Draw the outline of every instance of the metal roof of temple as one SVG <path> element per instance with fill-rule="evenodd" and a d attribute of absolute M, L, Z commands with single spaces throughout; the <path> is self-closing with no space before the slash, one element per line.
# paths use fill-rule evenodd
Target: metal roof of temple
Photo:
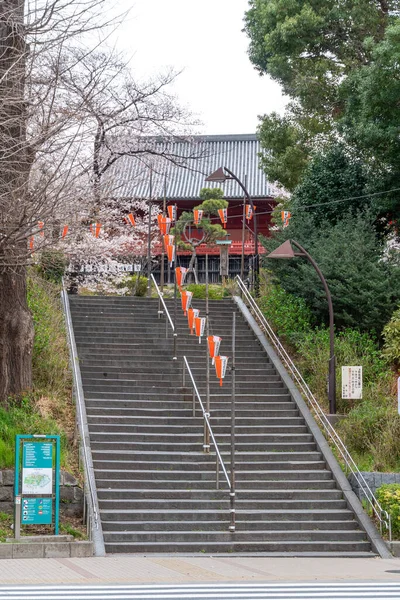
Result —
<path fill-rule="evenodd" d="M 259 154 L 263 151 L 255 134 L 246 135 L 225 135 L 193 136 L 189 139 L 169 138 L 143 138 L 139 143 L 138 148 L 148 148 L 130 156 L 123 156 L 115 162 L 107 174 L 107 186 L 112 185 L 113 196 L 127 198 L 149 198 L 151 193 L 153 198 L 166 196 L 167 200 L 182 199 L 198 199 L 202 187 L 222 187 L 226 198 L 243 198 L 243 193 L 236 181 L 228 180 L 225 184 L 205 182 L 205 177 L 221 166 L 227 166 L 245 184 L 252 197 L 259 198 L 275 196 L 277 192 L 275 187 L 268 182 L 264 173 L 261 169 Z M 150 192 L 150 178 L 152 188 Z"/>

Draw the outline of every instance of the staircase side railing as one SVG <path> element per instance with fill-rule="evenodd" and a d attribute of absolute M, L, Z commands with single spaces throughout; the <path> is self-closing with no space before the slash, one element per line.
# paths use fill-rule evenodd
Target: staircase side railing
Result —
<path fill-rule="evenodd" d="M 177 360 L 177 333 L 172 319 L 168 310 L 161 291 L 157 283 L 153 274 L 151 274 L 151 279 L 154 285 L 159 299 L 159 304 L 158 315 L 159 319 L 163 313 L 166 317 L 166 338 L 168 338 L 168 324 L 171 327 L 173 335 L 173 360 Z M 164 308 L 161 311 L 161 305 Z"/>
<path fill-rule="evenodd" d="M 97 493 L 93 464 L 90 446 L 89 434 L 83 388 L 78 356 L 72 323 L 69 301 L 67 292 L 63 283 L 62 295 L 61 294 L 66 326 L 73 380 L 73 390 L 76 407 L 76 417 L 80 441 L 80 459 L 83 464 L 84 482 L 84 522 L 86 522 L 89 538 L 93 543 L 95 556 L 105 556 L 105 549 Z"/>
<path fill-rule="evenodd" d="M 388 534 L 390 543 L 392 539 L 391 526 L 391 516 L 381 506 L 367 482 L 354 461 L 341 438 L 332 425 L 302 376 L 271 326 L 260 309 L 258 305 L 239 276 L 236 279 L 243 300 L 247 305 L 253 316 L 266 334 L 285 366 L 292 376 L 313 411 L 315 417 L 319 420 L 326 435 L 342 458 L 347 468 L 354 476 L 373 513 L 379 522 L 381 534 L 386 527 Z"/>
<path fill-rule="evenodd" d="M 235 530 L 235 491 L 233 483 L 230 479 L 210 423 L 210 415 L 205 408 L 200 395 L 194 378 L 188 362 L 186 356 L 183 357 L 183 386 L 185 386 L 185 373 L 187 369 L 192 384 L 193 392 L 193 398 L 192 411 L 193 417 L 196 417 L 196 396 L 202 411 L 204 422 L 204 429 L 203 448 L 204 452 L 209 452 L 209 447 L 206 442 L 206 431 L 207 429 L 216 453 L 216 488 L 219 489 L 219 468 L 221 467 L 222 471 L 227 483 L 230 499 L 230 523 L 229 530 L 233 533 Z"/>

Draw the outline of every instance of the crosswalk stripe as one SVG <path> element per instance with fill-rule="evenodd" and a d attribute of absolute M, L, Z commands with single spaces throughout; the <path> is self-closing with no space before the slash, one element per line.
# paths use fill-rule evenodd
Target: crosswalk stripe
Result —
<path fill-rule="evenodd" d="M 209 584 L 153 585 L 52 585 L 0 586 L 0 599 L 25 600 L 73 600 L 215 600 L 336 600 L 344 600 L 369 599 L 373 600 L 400 599 L 400 583 L 394 582 L 378 582 L 368 583 L 329 583 L 243 584 Z"/>

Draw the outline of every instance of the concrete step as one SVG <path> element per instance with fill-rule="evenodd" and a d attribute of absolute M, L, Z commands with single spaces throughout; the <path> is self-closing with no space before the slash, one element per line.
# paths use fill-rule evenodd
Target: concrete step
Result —
<path fill-rule="evenodd" d="M 208 553 L 230 553 L 253 552 L 268 552 L 280 554 L 294 553 L 301 554 L 309 552 L 316 553 L 361 553 L 367 553 L 370 549 L 370 544 L 365 541 L 356 541 L 342 542 L 328 541 L 318 542 L 308 541 L 297 542 L 293 541 L 277 542 L 252 542 L 249 540 L 246 542 L 220 542 L 216 541 L 215 543 L 187 542 L 179 544 L 179 552 Z M 106 543 L 106 551 L 112 553 L 143 553 L 152 552 L 156 553 L 173 552 L 177 551 L 177 544 L 173 542 L 146 543 L 138 542 Z"/>
<path fill-rule="evenodd" d="M 155 436 L 166 436 L 193 435 L 197 434 L 203 430 L 203 420 L 199 419 L 195 425 L 177 425 L 165 423 L 164 425 L 158 425 L 156 420 L 153 420 L 151 424 L 141 425 L 134 422 L 125 424 L 112 422 L 96 423 L 90 420 L 90 430 L 94 433 L 103 433 L 107 435 L 118 433 L 125 435 L 137 434 Z M 235 434 L 238 440 L 245 435 L 248 435 L 252 440 L 254 436 L 277 434 L 278 435 L 308 434 L 306 426 L 302 425 L 257 426 L 250 424 L 245 426 L 235 426 Z M 230 436 L 230 429 L 229 425 L 223 426 L 213 422 L 212 426 L 214 434 L 218 437 L 218 441 L 223 436 Z"/>
<path fill-rule="evenodd" d="M 96 479 L 98 489 L 107 490 L 122 489 L 133 490 L 137 491 L 143 489 L 149 492 L 157 490 L 165 491 L 166 494 L 174 490 L 185 489 L 189 491 L 194 490 L 201 490 L 208 491 L 216 489 L 215 477 L 207 479 L 200 479 L 194 478 L 191 472 L 187 473 L 178 471 L 173 473 L 175 478 L 153 479 L 144 479 L 133 477 L 127 479 L 115 478 L 107 479 L 102 472 Z M 299 490 L 325 490 L 336 489 L 336 484 L 333 479 L 295 480 L 283 481 L 250 479 L 242 481 L 236 480 L 236 489 L 238 494 L 242 495 L 242 491 L 248 492 L 256 495 L 267 490 L 278 490 L 293 489 L 294 485 Z"/>
<path fill-rule="evenodd" d="M 215 543 L 226 542 L 245 543 L 250 539 L 252 544 L 256 542 L 262 543 L 277 542 L 326 542 L 366 542 L 365 533 L 359 530 L 324 530 L 320 531 L 306 530 L 297 530 L 253 531 L 237 531 L 233 534 L 228 531 L 191 531 L 187 532 L 177 531 L 161 531 L 142 532 L 138 531 L 106 531 L 104 535 L 105 543 L 122 543 L 141 542 L 146 544 L 163 542 L 176 543 Z"/>
<path fill-rule="evenodd" d="M 93 462 L 96 473 L 100 473 L 106 470 L 118 469 L 119 470 L 130 470 L 153 471 L 156 465 L 158 470 L 162 475 L 166 471 L 174 472 L 175 469 L 186 471 L 208 471 L 215 475 L 215 457 L 210 458 L 206 457 L 202 462 L 197 454 L 195 460 L 191 461 L 179 456 L 171 458 L 171 462 L 163 461 L 155 462 L 152 456 L 147 460 L 124 460 L 118 455 L 111 453 L 93 453 Z M 321 460 L 295 460 L 291 459 L 282 463 L 281 461 L 271 462 L 267 464 L 262 461 L 253 461 L 247 465 L 242 463 L 236 464 L 237 470 L 236 476 L 239 477 L 239 472 L 249 473 L 262 472 L 266 469 L 270 472 L 276 471 L 277 472 L 293 470 L 297 472 L 302 470 L 309 471 L 319 471 L 325 468 L 325 463 Z M 229 471 L 229 461 L 225 460 L 225 466 Z"/>
<path fill-rule="evenodd" d="M 166 505 L 172 502 L 186 502 L 190 500 L 196 502 L 224 502 L 229 500 L 226 489 L 183 489 L 173 489 L 139 488 L 135 486 L 120 488 L 114 486 L 110 488 L 97 488 L 99 500 L 105 500 L 150 501 L 165 500 Z M 342 491 L 335 489 L 300 489 L 294 489 L 258 489 L 254 490 L 244 489 L 238 490 L 236 502 L 240 506 L 249 503 L 262 509 L 263 503 L 275 500 L 284 501 L 303 501 L 307 500 L 311 502 L 320 501 L 331 501 L 342 500 Z"/>
<path fill-rule="evenodd" d="M 195 532 L 206 532 L 210 531 L 219 532 L 224 532 L 228 531 L 229 525 L 229 519 L 226 514 L 224 520 L 184 521 L 110 521 L 104 520 L 103 525 L 103 531 L 108 532 L 165 532 L 169 531 L 174 532 L 180 531 Z M 352 531 L 358 531 L 358 527 L 356 522 L 352 520 L 327 520 L 291 521 L 287 520 L 279 521 L 270 521 L 266 520 L 254 520 L 236 521 L 236 535 L 245 531 L 247 533 L 256 531 L 261 533 L 301 531 L 337 532 Z M 251 540 L 253 533 L 250 534 Z"/>
<path fill-rule="evenodd" d="M 178 441 L 170 442 L 157 442 L 151 441 L 147 442 L 131 440 L 123 441 L 118 439 L 115 441 L 99 441 L 94 437 L 91 442 L 92 451 L 120 451 L 118 452 L 144 451 L 176 453 L 177 452 L 191 452 L 202 451 L 203 447 L 203 439 L 200 435 L 197 442 L 182 442 Z M 265 451 L 273 453 L 282 453 L 293 454 L 296 452 L 311 452 L 316 449 L 316 445 L 314 441 L 310 442 L 296 442 L 282 441 L 261 443 L 256 444 L 253 442 L 246 444 L 239 441 L 236 444 L 236 449 L 238 454 L 243 453 L 247 454 Z M 222 454 L 228 454 L 230 447 L 230 442 L 223 443 L 219 441 L 218 444 L 219 449 Z"/>
<path fill-rule="evenodd" d="M 215 485 L 215 471 L 207 470 L 189 470 L 182 469 L 179 465 L 175 465 L 173 469 L 142 470 L 138 469 L 106 469 L 98 470 L 96 476 L 97 481 L 109 482 L 113 480 L 118 482 L 131 481 L 136 481 L 138 485 L 143 481 L 153 481 L 154 485 L 156 486 L 166 482 L 185 481 L 189 479 L 193 484 L 202 485 L 202 484 Z M 332 475 L 329 470 L 304 470 L 293 471 L 295 470 L 278 471 L 240 471 L 236 473 L 236 482 L 239 487 L 242 486 L 257 484 L 273 487 L 281 483 L 285 485 L 297 485 L 297 482 L 313 484 L 314 481 L 323 482 L 327 481 L 330 483 L 334 482 Z"/>
<path fill-rule="evenodd" d="M 189 509 L 171 509 L 167 512 L 150 508 L 146 510 L 121 508 L 113 509 L 108 509 L 100 507 L 102 522 L 111 524 L 115 521 L 127 522 L 140 521 L 145 521 L 151 525 L 154 522 L 190 524 L 194 525 L 210 521 L 226 523 L 229 518 L 229 512 L 221 510 L 212 511 L 199 509 L 195 513 Z M 354 517 L 351 511 L 347 509 L 312 509 L 308 508 L 288 509 L 283 513 L 281 509 L 271 508 L 267 514 L 263 511 L 238 508 L 236 514 L 237 523 L 259 522 L 261 526 L 266 520 L 270 523 L 287 521 L 299 523 L 311 521 L 315 523 L 317 529 L 320 522 L 339 521 L 346 521 L 354 523 Z"/>
<path fill-rule="evenodd" d="M 133 509 L 146 511 L 147 509 L 168 511 L 172 509 L 191 510 L 195 511 L 200 510 L 209 510 L 213 511 L 218 510 L 229 512 L 229 496 L 227 490 L 225 493 L 226 498 L 219 498 L 214 500 L 193 498 L 185 499 L 172 498 L 168 499 L 163 498 L 159 499 L 147 498 L 138 499 L 124 498 L 109 498 L 99 497 L 100 509 Z M 336 509 L 342 509 L 346 508 L 346 504 L 345 500 L 339 499 L 317 499 L 313 500 L 308 498 L 303 500 L 295 499 L 279 499 L 279 505 L 281 510 L 292 509 L 323 509 L 327 510 Z M 236 506 L 242 510 L 257 510 L 268 511 L 276 506 L 277 499 L 268 500 L 256 499 L 248 499 L 244 500 L 237 500 Z"/>

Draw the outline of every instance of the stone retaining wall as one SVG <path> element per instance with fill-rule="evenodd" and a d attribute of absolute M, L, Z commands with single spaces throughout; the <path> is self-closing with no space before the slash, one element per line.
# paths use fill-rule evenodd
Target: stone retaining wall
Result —
<path fill-rule="evenodd" d="M 80 517 L 83 515 L 83 491 L 79 485 L 75 477 L 65 471 L 61 471 L 60 476 L 60 509 L 61 515 Z M 0 512 L 12 514 L 14 509 L 13 497 L 14 475 L 14 470 L 8 469 L 0 472 Z"/>
<path fill-rule="evenodd" d="M 375 494 L 376 490 L 384 484 L 391 484 L 396 483 L 400 484 L 400 473 L 391 473 L 369 472 L 361 472 L 371 490 Z M 365 497 L 363 493 L 355 476 L 352 473 L 348 478 L 353 490 L 360 500 L 361 500 Z"/>

